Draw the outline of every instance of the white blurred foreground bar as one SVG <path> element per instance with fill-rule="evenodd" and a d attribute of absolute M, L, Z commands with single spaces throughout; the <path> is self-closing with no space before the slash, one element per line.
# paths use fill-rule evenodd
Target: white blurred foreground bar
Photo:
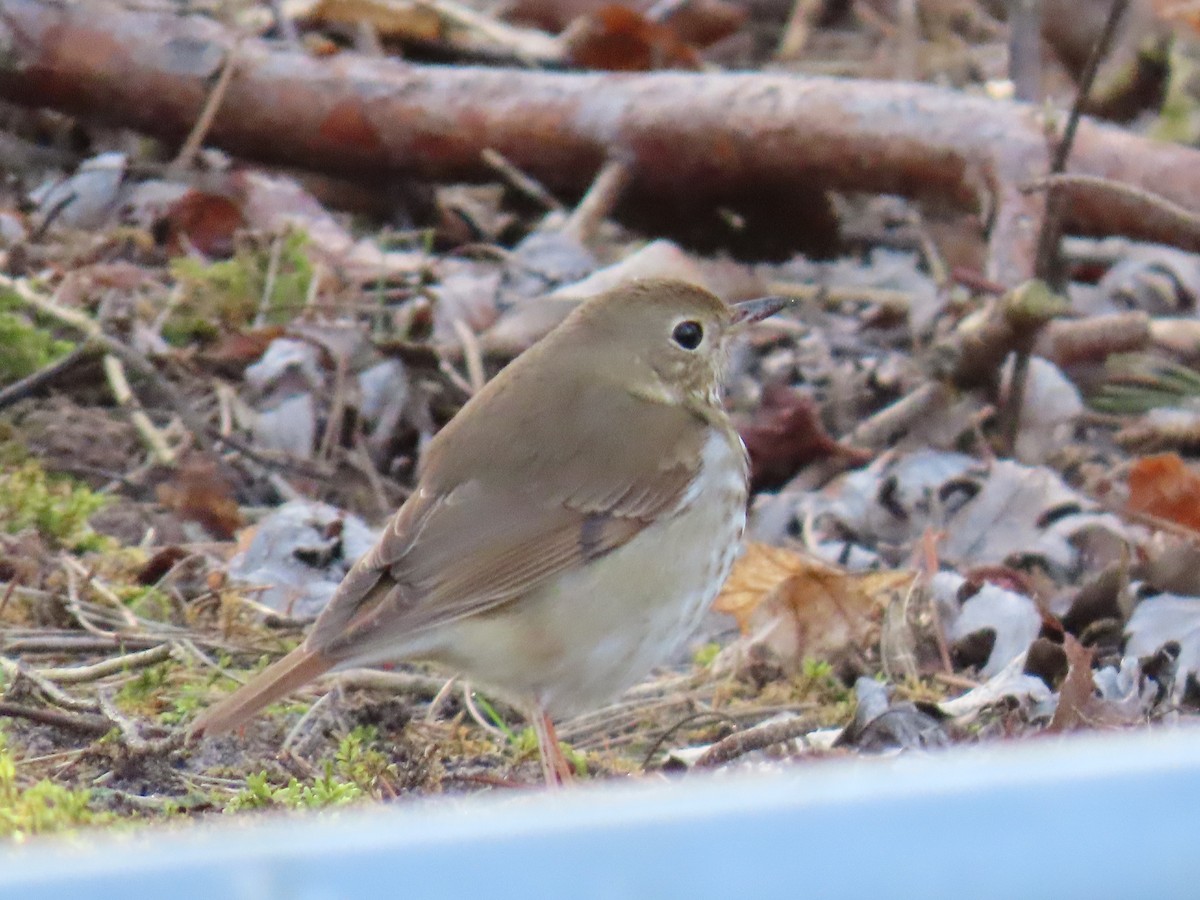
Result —
<path fill-rule="evenodd" d="M 0 898 L 16 900 L 159 900 L 325 900 L 385 898 L 689 898 L 1001 898 L 1198 897 L 1200 888 L 1200 729 L 1193 727 L 1080 737 L 1025 739 L 1019 743 L 892 758 L 813 762 L 772 774 L 691 776 L 674 783 L 603 785 L 550 794 L 513 792 L 288 818 L 218 819 L 209 825 L 182 830 L 146 830 L 122 837 L 88 834 L 70 841 L 34 841 L 22 848 L 0 850 Z"/>

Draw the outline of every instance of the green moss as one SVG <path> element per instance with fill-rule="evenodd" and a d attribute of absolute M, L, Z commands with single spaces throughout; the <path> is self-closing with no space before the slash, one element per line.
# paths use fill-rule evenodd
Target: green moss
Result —
<path fill-rule="evenodd" d="M 510 733 L 509 741 L 518 758 L 537 757 L 540 753 L 535 730 L 531 727 L 527 727 L 514 734 Z M 569 744 L 563 741 L 559 741 L 559 748 L 567 762 L 579 777 L 585 777 L 588 773 L 588 763 L 586 754 L 577 750 Z"/>
<path fill-rule="evenodd" d="M 91 809 L 92 795 L 88 789 L 69 789 L 45 779 L 39 780 L 27 786 L 22 786 L 18 778 L 16 761 L 8 750 L 4 734 L 0 730 L 0 837 L 20 841 L 31 835 L 51 833 L 69 830 L 85 825 L 103 824 L 112 820 L 112 814 Z"/>
<path fill-rule="evenodd" d="M 114 586 L 114 591 L 131 611 L 141 618 L 162 621 L 169 619 L 174 605 L 168 595 L 158 587 L 141 585 Z"/>
<path fill-rule="evenodd" d="M 257 316 L 267 285 L 271 265 L 272 247 L 241 246 L 230 260 L 209 263 L 190 257 L 180 257 L 171 262 L 171 272 L 182 289 L 182 299 L 162 330 L 165 338 L 173 344 L 180 345 L 211 340 L 224 328 L 237 329 L 250 325 Z M 314 273 L 313 267 L 307 256 L 308 238 L 302 232 L 290 231 L 281 238 L 278 264 L 266 306 L 265 320 L 269 324 L 286 324 L 304 304 Z"/>
<path fill-rule="evenodd" d="M 383 796 L 386 784 L 397 777 L 396 768 L 378 747 L 378 733 L 374 727 L 366 726 L 355 729 L 341 741 L 333 759 L 324 762 L 322 774 L 305 783 L 293 777 L 283 786 L 272 784 L 269 774 L 261 772 L 248 776 L 245 787 L 226 804 L 225 812 L 270 808 L 308 809 L 342 805 L 366 798 Z"/>
<path fill-rule="evenodd" d="M 0 529 L 13 534 L 32 528 L 52 544 L 78 552 L 102 549 L 111 543 L 88 527 L 88 518 L 106 504 L 106 498 L 64 477 L 49 476 L 33 461 L 0 472 Z"/>
<path fill-rule="evenodd" d="M 697 648 L 693 655 L 693 662 L 698 667 L 705 668 L 711 665 L 720 653 L 721 645 L 715 642 L 709 642 Z"/>
<path fill-rule="evenodd" d="M 25 306 L 11 292 L 0 292 L 0 384 L 15 381 L 43 368 L 73 350 L 75 345 L 68 341 L 58 339 L 49 331 L 41 327 L 24 313 Z"/>

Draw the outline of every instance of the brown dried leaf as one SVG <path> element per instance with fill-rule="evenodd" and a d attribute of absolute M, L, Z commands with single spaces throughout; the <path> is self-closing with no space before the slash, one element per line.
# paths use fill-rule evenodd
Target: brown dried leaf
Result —
<path fill-rule="evenodd" d="M 1067 656 L 1068 670 L 1060 689 L 1058 705 L 1048 727 L 1048 731 L 1057 732 L 1076 729 L 1096 722 L 1103 714 L 1103 704 L 1095 695 L 1095 687 L 1092 674 L 1093 649 L 1083 646 L 1073 635 L 1066 633 L 1063 648 Z"/>
<path fill-rule="evenodd" d="M 748 14 L 743 6 L 724 0 L 693 0 L 678 6 L 663 17 L 663 21 L 669 23 L 683 40 L 696 47 L 706 47 L 737 31 L 744 23 Z M 506 18 L 511 21 L 534 26 L 557 34 L 581 16 L 593 15 L 609 4 L 612 0 L 516 0 L 506 9 Z M 654 4 L 652 0 L 634 0 L 629 7 L 644 15 Z"/>
<path fill-rule="evenodd" d="M 647 71 L 665 68 L 699 69 L 699 58 L 694 50 L 683 41 L 673 27 L 649 19 L 634 9 L 618 4 L 609 4 L 582 18 L 565 33 L 568 59 L 574 65 L 585 68 L 613 71 Z"/>
<path fill-rule="evenodd" d="M 178 255 L 194 249 L 209 257 L 227 257 L 234 251 L 234 234 L 246 225 L 239 200 L 230 196 L 191 189 L 169 206 L 156 225 L 161 235 L 162 242 L 170 254 Z"/>
<path fill-rule="evenodd" d="M 436 9 L 430 4 L 400 0 L 318 0 L 296 17 L 305 25 L 331 25 L 356 26 L 361 23 L 371 26 L 380 38 L 434 42 L 440 38 L 442 30 L 441 19 Z"/>
<path fill-rule="evenodd" d="M 216 344 L 201 351 L 197 356 L 203 363 L 223 375 L 230 377 L 240 377 L 248 367 L 261 359 L 271 344 L 286 332 L 281 326 L 271 326 L 263 328 L 223 333 L 219 338 Z"/>
<path fill-rule="evenodd" d="M 161 483 L 156 490 L 158 501 L 182 517 L 200 524 L 213 536 L 223 540 L 231 538 L 244 523 L 230 485 L 215 461 L 205 456 L 193 455 L 180 465 L 175 482 Z"/>
<path fill-rule="evenodd" d="M 896 590 L 908 589 L 916 573 L 900 570 L 860 574 L 850 573 L 812 557 L 758 543 L 750 543 L 735 566 L 715 604 L 717 610 L 734 616 L 743 634 L 773 652 L 785 665 L 797 665 L 805 658 L 836 659 L 877 643 L 882 614 Z"/>
<path fill-rule="evenodd" d="M 1128 478 L 1130 495 L 1127 506 L 1130 511 L 1168 520 L 1200 532 L 1200 476 L 1187 466 L 1177 454 L 1170 453 L 1140 458 L 1131 466 Z"/>
<path fill-rule="evenodd" d="M 807 464 L 831 457 L 844 457 L 853 465 L 865 465 L 873 456 L 870 452 L 842 445 L 829 435 L 821 421 L 819 409 L 811 397 L 777 383 L 771 383 L 764 388 L 761 405 L 750 422 L 738 428 L 750 458 L 752 487 L 754 491 L 779 488 Z"/>

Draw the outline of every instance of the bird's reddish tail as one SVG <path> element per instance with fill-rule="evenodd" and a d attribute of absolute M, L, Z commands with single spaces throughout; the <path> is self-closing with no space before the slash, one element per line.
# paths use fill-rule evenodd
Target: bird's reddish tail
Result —
<path fill-rule="evenodd" d="M 222 733 L 242 725 L 261 709 L 329 670 L 333 662 L 320 654 L 301 646 L 270 666 L 232 694 L 205 711 L 188 729 L 189 737 Z"/>

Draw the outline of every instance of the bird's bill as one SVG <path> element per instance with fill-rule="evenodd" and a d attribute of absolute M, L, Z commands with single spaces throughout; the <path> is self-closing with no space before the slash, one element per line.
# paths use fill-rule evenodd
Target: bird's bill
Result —
<path fill-rule="evenodd" d="M 794 302 L 792 298 L 773 296 L 769 296 L 733 304 L 731 308 L 733 312 L 732 324 L 735 329 L 739 329 L 752 323 L 760 321 L 777 313 Z"/>

